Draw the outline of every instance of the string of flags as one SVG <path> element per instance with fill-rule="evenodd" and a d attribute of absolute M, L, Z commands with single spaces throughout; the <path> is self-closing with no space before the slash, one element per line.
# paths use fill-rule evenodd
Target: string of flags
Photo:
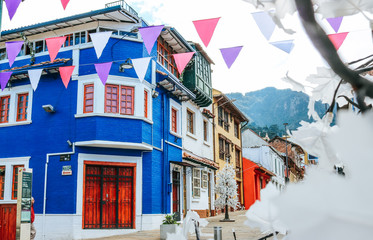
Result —
<path fill-rule="evenodd" d="M 269 13 L 265 11 L 252 13 L 253 18 L 266 40 L 275 47 L 287 53 L 291 52 L 294 46 L 294 39 L 271 42 L 269 41 L 275 29 L 276 25 Z M 201 40 L 207 49 L 215 30 L 220 18 L 215 18 L 192 21 Z M 138 28 L 140 34 L 143 40 L 144 45 L 149 55 L 150 55 L 155 44 L 165 25 L 158 25 Z M 336 33 L 327 35 L 338 51 L 349 32 L 338 33 L 343 17 L 329 18 L 327 20 Z M 104 32 L 90 33 L 90 35 L 97 58 L 100 58 L 112 34 L 112 31 Z M 66 36 L 49 38 L 45 39 L 51 62 L 55 60 L 59 51 L 66 40 Z M 243 47 L 244 46 L 234 46 L 236 47 L 222 48 L 219 50 L 229 70 L 237 58 Z M 152 57 L 146 57 L 144 58 L 132 59 L 132 63 L 135 71 L 140 81 L 143 81 Z M 24 43 L 23 41 L 5 42 L 10 68 L 12 66 Z M 178 72 L 181 74 L 196 52 L 181 53 L 173 54 Z M 104 63 L 98 63 L 94 64 L 97 73 L 102 83 L 106 83 L 113 61 Z M 67 88 L 75 66 L 59 67 L 62 82 L 66 88 Z M 33 88 L 35 91 L 42 73 L 42 69 L 28 70 L 29 77 Z M 21 0 L 5 0 L 10 19 L 12 19 L 17 10 Z M 13 72 L 0 72 L 0 79 L 1 89 L 4 89 Z M 61 0 L 62 6 L 65 10 L 70 0 Z"/>

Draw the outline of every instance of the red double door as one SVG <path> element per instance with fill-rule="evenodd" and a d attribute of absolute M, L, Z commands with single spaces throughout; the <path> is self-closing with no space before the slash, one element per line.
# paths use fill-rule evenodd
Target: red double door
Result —
<path fill-rule="evenodd" d="M 4 204 L 0 205 L 0 240 L 15 240 L 16 238 L 16 219 L 17 213 L 16 215 L 17 205 L 15 204 Z"/>
<path fill-rule="evenodd" d="M 130 229 L 134 228 L 135 206 L 135 193 L 134 188 L 135 180 L 135 174 L 134 167 L 113 166 L 85 165 L 84 218 L 84 228 L 91 229 L 100 229 L 126 228 Z"/>

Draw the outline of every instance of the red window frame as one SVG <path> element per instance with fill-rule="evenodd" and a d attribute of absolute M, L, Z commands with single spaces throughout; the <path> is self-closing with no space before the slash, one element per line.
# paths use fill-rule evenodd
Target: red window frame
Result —
<path fill-rule="evenodd" d="M 17 108 L 17 117 L 16 121 L 26 121 L 27 119 L 27 114 L 28 96 L 29 94 L 27 93 L 23 93 L 25 94 L 20 94 L 18 95 Z"/>
<path fill-rule="evenodd" d="M 69 35 L 65 35 L 66 39 L 65 42 L 64 47 L 73 46 L 74 44 L 74 34 L 67 34 Z"/>
<path fill-rule="evenodd" d="M 176 109 L 172 107 L 171 114 L 171 130 L 176 133 L 177 133 L 177 111 Z"/>
<path fill-rule="evenodd" d="M 180 77 L 180 74 L 178 73 L 175 61 L 172 55 L 176 53 L 168 44 L 162 37 L 158 37 L 157 44 L 157 58 L 158 62 L 168 70 L 174 75 L 178 78 Z"/>
<path fill-rule="evenodd" d="M 18 190 L 18 171 L 19 173 L 18 169 L 21 168 L 22 168 L 25 166 L 23 165 L 14 165 L 13 168 L 13 173 L 12 177 L 13 175 L 12 186 L 12 195 L 11 199 L 14 200 L 18 199 L 17 198 Z"/>
<path fill-rule="evenodd" d="M 121 86 L 120 99 L 120 114 L 125 115 L 133 115 L 134 113 L 134 87 L 125 86 Z"/>
<path fill-rule="evenodd" d="M 9 109 L 10 99 L 10 95 L 6 96 L 4 96 L 0 98 L 0 123 L 7 123 L 9 120 Z"/>
<path fill-rule="evenodd" d="M 113 85 L 107 84 L 105 87 L 105 113 L 118 113 L 119 105 L 118 106 L 119 94 L 119 86 L 117 85 Z M 116 92 L 112 92 L 115 88 Z"/>
<path fill-rule="evenodd" d="M 147 118 L 148 118 L 148 91 L 144 90 L 144 117 Z"/>
<path fill-rule="evenodd" d="M 4 198 L 4 193 L 5 179 L 5 170 L 6 170 L 5 166 L 0 166 L 0 170 L 4 173 L 3 175 L 0 175 L 0 200 L 3 200 Z"/>
<path fill-rule="evenodd" d="M 89 113 L 93 112 L 94 106 L 94 84 L 86 84 L 88 85 L 84 85 L 84 103 L 83 112 L 85 113 Z"/>

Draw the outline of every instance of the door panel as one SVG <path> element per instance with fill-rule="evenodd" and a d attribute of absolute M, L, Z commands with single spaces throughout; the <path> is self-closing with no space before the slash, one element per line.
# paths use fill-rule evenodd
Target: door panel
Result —
<path fill-rule="evenodd" d="M 2 204 L 4 205 L 0 205 L 0 240 L 15 240 L 16 238 L 16 213 L 17 205 L 15 204 Z"/>

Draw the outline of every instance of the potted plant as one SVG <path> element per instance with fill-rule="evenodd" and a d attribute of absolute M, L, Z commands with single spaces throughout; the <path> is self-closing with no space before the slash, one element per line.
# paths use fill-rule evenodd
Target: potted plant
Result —
<path fill-rule="evenodd" d="M 164 220 L 163 221 L 161 226 L 160 224 L 160 236 L 161 240 L 165 240 L 167 237 L 167 233 L 176 233 L 177 226 L 179 225 L 175 218 L 175 214 L 171 214 L 173 215 L 166 215 Z"/>

